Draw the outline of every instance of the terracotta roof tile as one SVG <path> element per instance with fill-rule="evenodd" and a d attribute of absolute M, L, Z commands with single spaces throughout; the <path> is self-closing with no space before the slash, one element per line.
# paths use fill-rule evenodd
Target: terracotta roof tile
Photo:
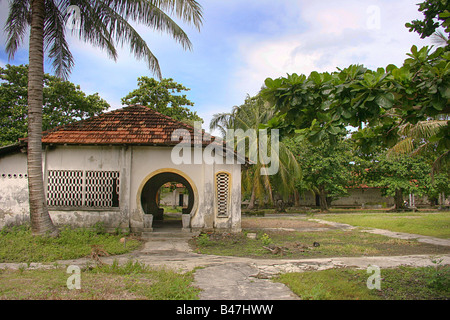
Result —
<path fill-rule="evenodd" d="M 48 144 L 128 144 L 151 145 L 155 144 L 172 146 L 177 144 L 182 139 L 175 141 L 171 141 L 172 132 L 177 129 L 185 129 L 191 134 L 191 143 L 195 135 L 193 127 L 173 119 L 146 107 L 134 105 L 104 113 L 98 116 L 83 120 L 67 125 L 55 129 L 44 133 L 42 142 Z M 204 146 L 210 142 L 201 141 Z"/>

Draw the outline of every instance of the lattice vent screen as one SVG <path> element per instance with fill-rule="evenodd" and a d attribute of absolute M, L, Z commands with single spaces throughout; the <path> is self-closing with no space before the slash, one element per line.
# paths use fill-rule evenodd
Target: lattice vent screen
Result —
<path fill-rule="evenodd" d="M 220 173 L 216 175 L 217 191 L 217 212 L 218 216 L 228 216 L 229 190 L 229 175 L 226 173 Z"/>
<path fill-rule="evenodd" d="M 93 207 L 118 207 L 119 182 L 119 172 L 115 171 L 86 171 L 86 206 Z"/>
<path fill-rule="evenodd" d="M 119 171 L 93 171 L 71 170 L 49 170 L 48 174 L 47 197 L 48 205 L 56 207 L 94 207 L 98 208 L 119 207 Z"/>
<path fill-rule="evenodd" d="M 73 207 L 82 206 L 83 201 L 82 197 L 83 181 L 83 171 L 61 170 L 50 170 L 48 173 L 48 195 L 47 200 L 49 206 L 68 206 Z"/>

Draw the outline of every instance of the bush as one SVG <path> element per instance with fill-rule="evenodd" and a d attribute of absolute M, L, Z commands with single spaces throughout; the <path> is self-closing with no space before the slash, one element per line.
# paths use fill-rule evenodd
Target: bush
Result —
<path fill-rule="evenodd" d="M 203 247 L 207 246 L 211 244 L 211 242 L 208 235 L 209 234 L 203 233 L 199 235 L 197 239 L 197 243 L 198 245 Z"/>

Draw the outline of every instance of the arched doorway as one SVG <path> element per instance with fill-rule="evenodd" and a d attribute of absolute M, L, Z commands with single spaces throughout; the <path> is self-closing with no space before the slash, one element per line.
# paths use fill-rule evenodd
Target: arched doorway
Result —
<path fill-rule="evenodd" d="M 169 219 L 164 222 L 164 210 L 160 203 L 160 189 L 169 183 L 176 183 L 181 185 L 185 188 L 185 192 L 187 195 L 187 204 L 183 205 L 182 212 L 183 215 L 188 215 L 192 214 L 194 206 L 196 202 L 194 187 L 190 181 L 180 174 L 172 171 L 160 172 L 153 175 L 145 182 L 140 195 L 140 202 L 144 214 L 153 214 L 153 227 L 182 227 L 181 216 L 180 219 Z"/>

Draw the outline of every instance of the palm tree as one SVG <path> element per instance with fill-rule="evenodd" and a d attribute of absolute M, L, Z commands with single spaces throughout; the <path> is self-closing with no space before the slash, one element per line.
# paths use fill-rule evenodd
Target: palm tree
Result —
<path fill-rule="evenodd" d="M 70 28 L 72 34 L 89 43 L 106 51 L 111 58 L 117 59 L 116 43 L 122 45 L 127 44 L 137 59 L 145 59 L 150 69 L 157 77 L 161 78 L 161 72 L 158 61 L 142 38 L 128 21 L 134 21 L 170 35 L 186 49 L 191 49 L 192 45 L 186 33 L 170 18 L 171 13 L 186 23 L 194 26 L 199 30 L 202 23 L 202 8 L 195 0 L 11 0 L 5 28 L 8 37 L 6 49 L 11 60 L 21 44 L 29 26 L 30 28 L 28 92 L 28 171 L 30 217 L 33 235 L 57 235 L 58 231 L 51 221 L 45 199 L 42 170 L 42 105 L 43 101 L 44 51 L 48 51 L 48 57 L 53 61 L 52 65 L 56 75 L 63 78 L 67 78 L 74 64 L 66 38 L 66 25 L 76 7 L 79 25 L 75 28 Z"/>
<path fill-rule="evenodd" d="M 413 156 L 419 154 L 430 152 L 436 156 L 432 166 L 432 173 L 439 171 L 439 166 L 449 159 L 450 152 L 448 148 L 448 141 L 436 139 L 437 136 L 441 135 L 444 130 L 448 130 L 449 122 L 448 117 L 443 115 L 437 118 L 418 122 L 415 124 L 405 124 L 399 127 L 398 132 L 401 138 L 398 143 L 388 150 L 388 156 L 398 154 L 408 154 Z"/>
<path fill-rule="evenodd" d="M 444 47 L 448 45 L 449 45 L 449 39 L 447 35 L 441 30 L 437 30 L 439 31 L 434 32 L 432 36 L 432 42 L 438 46 L 439 47 Z"/>
<path fill-rule="evenodd" d="M 301 176 L 300 168 L 294 156 L 281 140 L 278 151 L 270 144 L 270 150 L 271 156 L 277 156 L 279 160 L 279 169 L 277 174 L 273 175 L 261 175 L 260 173 L 268 170 L 268 166 L 257 160 L 253 165 L 245 169 L 242 173 L 242 184 L 244 192 L 251 193 L 248 209 L 253 209 L 256 199 L 261 203 L 266 202 L 266 198 L 271 205 L 275 202 L 273 196 L 275 192 L 285 198 L 293 192 L 295 183 Z M 267 123 L 274 115 L 274 108 L 269 106 L 259 95 L 255 97 L 247 96 L 244 104 L 240 106 L 235 106 L 230 113 L 225 113 L 215 114 L 210 123 L 210 130 L 218 130 L 225 140 L 228 129 L 241 129 L 245 132 L 248 130 L 255 130 L 256 133 L 262 125 Z M 252 150 L 257 150 L 258 144 L 256 140 L 248 139 L 248 144 L 246 144 L 246 156 L 252 158 L 251 154 Z M 243 139 L 247 139 L 246 137 L 236 137 L 235 146 Z"/>

